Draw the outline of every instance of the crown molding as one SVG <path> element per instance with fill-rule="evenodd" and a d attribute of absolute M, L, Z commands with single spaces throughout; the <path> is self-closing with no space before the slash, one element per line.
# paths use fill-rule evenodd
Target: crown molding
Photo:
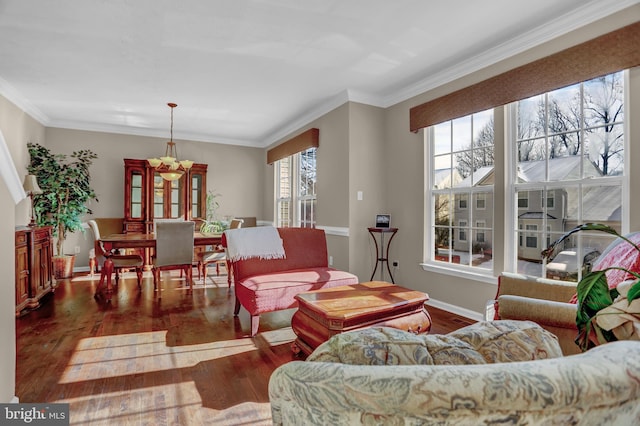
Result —
<path fill-rule="evenodd" d="M 0 94 L 27 114 L 32 117 L 42 125 L 46 127 L 50 125 L 50 119 L 45 114 L 32 104 L 16 89 L 0 76 Z"/>
<path fill-rule="evenodd" d="M 591 2 L 572 12 L 553 20 L 546 24 L 512 39 L 493 48 L 489 49 L 430 76 L 407 86 L 384 98 L 379 106 L 386 108 L 431 90 L 516 55 L 566 34 L 633 5 L 640 3 L 638 0 L 606 0 L 608 1 Z"/>

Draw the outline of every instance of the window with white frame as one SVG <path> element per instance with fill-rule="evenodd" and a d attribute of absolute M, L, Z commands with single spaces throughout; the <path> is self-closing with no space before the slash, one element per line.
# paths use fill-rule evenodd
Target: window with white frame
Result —
<path fill-rule="evenodd" d="M 429 261 L 438 264 L 457 264 L 476 269 L 490 270 L 492 266 L 491 252 L 493 219 L 493 181 L 494 145 L 493 111 L 489 110 L 443 123 L 430 127 L 427 133 L 427 150 L 430 163 L 428 178 L 428 200 L 431 236 Z M 470 225 L 482 223 L 481 230 Z"/>
<path fill-rule="evenodd" d="M 505 177 L 506 191 L 504 199 L 494 200 L 493 183 L 481 165 L 490 150 L 478 143 L 465 144 L 456 137 L 456 120 L 429 127 L 425 133 L 426 188 L 427 216 L 425 266 L 438 265 L 446 268 L 448 263 L 461 263 L 476 268 L 481 262 L 472 261 L 477 257 L 474 247 L 490 249 L 493 243 L 493 209 L 495 203 L 507 206 L 505 223 L 514 226 L 505 233 L 504 248 L 513 257 L 504 265 L 506 270 L 547 278 L 546 267 L 541 258 L 541 250 L 578 224 L 589 222 L 606 223 L 621 232 L 626 228 L 623 212 L 623 195 L 629 191 L 624 175 L 628 154 L 625 150 L 625 95 L 626 70 L 513 103 L 497 110 L 505 113 L 505 132 L 500 134 L 507 148 L 504 165 L 497 172 Z M 588 254 L 592 250 L 602 251 L 614 237 L 605 234 L 580 232 L 572 235 L 560 249 Z M 583 270 L 578 264 L 573 280 L 582 278 Z M 473 115 L 459 120 L 468 125 Z M 488 216 L 481 216 L 483 203 Z M 487 217 L 486 227 L 479 222 Z M 462 228 L 466 242 L 460 239 Z M 486 267 L 493 268 L 489 258 Z M 449 268 L 457 271 L 457 265 Z M 492 168 L 492 161 L 486 164 Z"/>
<path fill-rule="evenodd" d="M 314 228 L 316 224 L 316 148 L 310 148 L 301 152 L 279 160 L 275 164 L 276 198 L 275 209 L 276 223 L 278 227 L 301 227 Z"/>
<path fill-rule="evenodd" d="M 526 245 L 517 249 L 517 272 L 546 277 L 546 267 L 541 261 L 539 241 L 552 242 L 577 225 L 588 222 L 606 223 L 621 232 L 622 224 L 623 176 L 625 167 L 624 130 L 624 72 L 619 72 L 519 101 L 511 105 L 510 125 L 515 138 L 512 155 L 514 173 L 511 177 L 512 187 L 517 195 L 518 208 L 514 210 L 517 239 L 522 242 L 523 223 Z M 612 238 L 601 233 L 576 233 L 557 252 L 562 250 L 588 254 L 592 250 L 602 251 Z M 576 270 L 570 279 L 581 279 L 583 256 L 576 256 L 579 265 L 566 265 Z M 523 209 L 524 193 L 530 201 L 527 205 L 533 208 Z"/>

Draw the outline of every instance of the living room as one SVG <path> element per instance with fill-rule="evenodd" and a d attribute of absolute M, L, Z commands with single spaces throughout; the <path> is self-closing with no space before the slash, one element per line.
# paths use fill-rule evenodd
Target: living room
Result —
<path fill-rule="evenodd" d="M 274 168 L 266 162 L 266 151 L 310 128 L 318 128 L 320 133 L 318 156 L 318 226 L 326 228 L 328 247 L 335 268 L 351 271 L 362 281 L 368 281 L 375 262 L 375 256 L 367 229 L 372 223 L 376 213 L 388 213 L 399 230 L 392 247 L 392 256 L 401 263 L 394 271 L 396 283 L 428 293 L 433 304 L 476 319 L 482 318 L 487 301 L 496 295 L 496 276 L 507 267 L 508 250 L 498 242 L 506 240 L 504 208 L 496 207 L 494 215 L 493 277 L 460 276 L 424 269 L 425 251 L 425 152 L 424 131 L 411 132 L 409 126 L 411 108 L 480 82 L 523 65 L 639 21 L 640 7 L 636 2 L 628 2 L 628 7 L 602 17 L 596 21 L 506 58 L 496 59 L 492 64 L 473 71 L 465 69 L 458 76 L 389 106 L 372 106 L 341 93 L 325 105 L 325 112 L 305 122 L 286 123 L 277 138 L 266 146 L 254 147 L 179 139 L 180 156 L 209 164 L 208 187 L 221 193 L 221 215 L 254 216 L 268 224 L 274 220 Z M 0 98 L 0 127 L 18 176 L 24 176 L 29 159 L 26 142 L 42 143 L 54 151 L 68 153 L 78 149 L 89 148 L 95 151 L 98 157 L 91 170 L 94 187 L 100 201 L 91 206 L 95 217 L 121 217 L 123 209 L 123 159 L 156 156 L 164 151 L 167 138 L 47 126 L 26 112 L 27 106 L 19 106 L 4 92 Z M 0 262 L 7 274 L 6 285 L 1 289 L 4 319 L 0 334 L 6 344 L 2 352 L 0 367 L 0 401 L 7 402 L 14 398 L 15 382 L 14 251 L 13 244 L 4 243 Z M 5 242 L 14 241 L 15 227 L 29 223 L 30 207 L 28 198 L 16 204 L 8 187 L 0 184 L 0 201 L 17 207 L 6 209 L 0 234 Z M 628 212 L 640 208 L 639 171 L 627 167 L 629 187 L 623 202 Z M 81 247 L 78 266 L 87 268 L 91 237 L 77 233 L 68 238 L 67 248 Z M 640 69 L 629 70 L 629 111 L 637 109 L 640 99 Z M 640 162 L 640 151 L 634 142 L 628 145 L 628 165 Z M 633 141 L 640 132 L 640 123 L 629 120 L 627 140 Z M 628 214 L 625 229 L 640 230 L 640 217 Z M 180 106 L 176 111 L 175 128 L 180 128 Z M 166 110 L 164 103 L 160 102 L 158 108 Z"/>

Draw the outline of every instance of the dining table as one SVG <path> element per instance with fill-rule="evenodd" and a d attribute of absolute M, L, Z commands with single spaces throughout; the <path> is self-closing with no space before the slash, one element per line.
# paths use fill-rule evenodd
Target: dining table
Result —
<path fill-rule="evenodd" d="M 124 233 L 120 234 L 112 234 L 100 238 L 105 254 L 105 261 L 102 270 L 99 284 L 94 295 L 98 296 L 101 292 L 106 280 L 106 285 L 105 294 L 107 301 L 110 301 L 113 290 L 111 277 L 114 270 L 112 261 L 109 254 L 118 249 L 124 249 L 155 248 L 156 244 L 156 238 L 155 233 Z M 216 246 L 221 244 L 222 237 L 222 233 L 208 233 L 194 232 L 194 246 Z"/>

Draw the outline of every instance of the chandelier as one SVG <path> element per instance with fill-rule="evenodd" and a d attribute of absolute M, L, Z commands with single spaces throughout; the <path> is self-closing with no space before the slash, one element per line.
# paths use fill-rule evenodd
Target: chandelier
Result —
<path fill-rule="evenodd" d="M 194 162 L 189 160 L 178 160 L 176 144 L 173 140 L 173 109 L 178 105 L 174 103 L 169 103 L 167 104 L 171 109 L 171 120 L 170 141 L 167 142 L 167 146 L 165 151 L 165 155 L 159 158 L 151 158 L 147 159 L 149 165 L 157 171 L 164 180 L 173 181 L 180 179 L 192 166 Z"/>

